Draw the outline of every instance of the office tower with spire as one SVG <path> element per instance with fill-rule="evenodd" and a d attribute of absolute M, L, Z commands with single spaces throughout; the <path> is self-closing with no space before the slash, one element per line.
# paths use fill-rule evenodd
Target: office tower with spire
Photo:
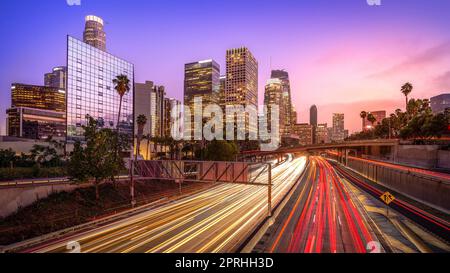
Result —
<path fill-rule="evenodd" d="M 283 135 L 288 135 L 292 133 L 292 127 L 294 123 L 292 121 L 292 114 L 293 108 L 292 110 L 291 92 L 289 76 L 288 72 L 284 70 L 272 70 L 271 75 L 271 79 L 278 79 L 282 82 L 280 113 L 280 117 L 283 116 L 283 127 L 280 127 L 280 133 Z"/>

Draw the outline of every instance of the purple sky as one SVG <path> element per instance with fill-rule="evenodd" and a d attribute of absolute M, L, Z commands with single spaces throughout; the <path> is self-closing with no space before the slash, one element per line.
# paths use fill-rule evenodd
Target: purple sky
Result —
<path fill-rule="evenodd" d="M 240 0 L 177 0 L 130 0 L 126 1 L 110 0 L 81 0 L 81 6 L 68 6 L 65 0 L 2 0 L 1 20 L 0 67 L 0 133 L 5 133 L 5 109 L 10 106 L 10 83 L 17 82 L 43 85 L 43 75 L 54 66 L 65 65 L 66 34 L 81 38 L 84 25 L 84 16 L 91 13 L 100 16 L 106 21 L 107 43 L 108 51 L 135 64 L 136 81 L 151 80 L 160 85 L 165 85 L 169 96 L 181 99 L 183 92 L 183 68 L 185 63 L 205 59 L 214 58 L 222 67 L 225 74 L 225 50 L 232 47 L 247 46 L 259 60 L 259 96 L 262 103 L 265 82 L 270 77 L 270 69 L 285 69 L 290 73 L 293 99 L 299 114 L 299 120 L 307 122 L 309 105 L 317 104 L 319 109 L 319 122 L 331 122 L 331 113 L 336 112 L 346 113 L 346 127 L 351 131 L 360 130 L 359 111 L 364 110 L 371 111 L 384 109 L 390 111 L 403 107 L 404 99 L 399 91 L 402 84 L 409 80 L 414 86 L 413 97 L 427 97 L 450 92 L 450 43 L 449 20 L 450 0 L 382 0 L 382 5 L 377 7 L 367 5 L 365 0 Z"/>

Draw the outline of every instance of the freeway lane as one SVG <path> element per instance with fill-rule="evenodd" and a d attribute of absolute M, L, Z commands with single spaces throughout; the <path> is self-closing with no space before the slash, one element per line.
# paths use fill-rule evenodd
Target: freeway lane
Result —
<path fill-rule="evenodd" d="M 426 211 L 422 208 L 420 208 L 411 203 L 404 200 L 397 195 L 397 197 L 389 206 L 402 214 L 440 237 L 450 243 L 450 223 L 444 219 L 436 216 Z M 359 188 L 378 199 L 387 189 L 382 189 L 383 187 L 374 183 L 370 184 L 361 177 L 356 174 L 353 174 L 349 171 L 335 163 L 333 163 L 337 172 Z"/>
<path fill-rule="evenodd" d="M 365 219 L 358 210 L 344 184 L 334 171 L 332 166 L 324 159 L 320 157 L 310 157 L 311 163 L 304 178 L 297 189 L 291 204 L 285 207 L 280 215 L 278 225 L 273 225 L 268 231 L 269 236 L 261 243 L 263 252 L 300 253 L 340 253 L 344 252 L 359 253 L 365 253 L 367 244 L 375 238 Z"/>
<path fill-rule="evenodd" d="M 137 215 L 121 221 L 67 238 L 57 242 L 50 242 L 32 250 L 34 252 L 66 252 L 66 246 L 69 241 L 75 241 L 81 244 L 81 252 L 118 252 L 122 253 L 133 252 L 174 252 L 178 253 L 191 252 L 232 252 L 238 248 L 240 244 L 267 215 L 267 187 L 229 184 L 221 184 L 208 190 L 183 199 Z M 277 204 L 296 181 L 305 168 L 306 162 L 306 156 L 294 159 L 290 156 L 288 160 L 272 170 L 272 177 L 273 187 L 272 191 L 273 205 Z M 267 177 L 261 177 L 258 182 L 267 183 Z"/>

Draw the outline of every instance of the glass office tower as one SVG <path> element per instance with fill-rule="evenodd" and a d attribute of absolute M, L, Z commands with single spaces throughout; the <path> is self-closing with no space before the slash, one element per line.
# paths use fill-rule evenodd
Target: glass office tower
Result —
<path fill-rule="evenodd" d="M 75 38 L 68 36 L 67 65 L 68 74 L 67 79 L 67 137 L 68 141 L 82 140 L 84 132 L 82 126 L 86 124 L 86 114 L 104 122 L 103 123 L 105 128 L 116 128 L 117 117 L 119 110 L 119 104 L 120 98 L 114 88 L 113 79 L 117 76 L 123 74 L 129 77 L 131 91 L 123 97 L 121 114 L 119 126 L 122 133 L 128 133 L 132 138 L 133 130 L 133 104 L 134 82 L 134 68 L 133 64 L 87 44 Z"/>

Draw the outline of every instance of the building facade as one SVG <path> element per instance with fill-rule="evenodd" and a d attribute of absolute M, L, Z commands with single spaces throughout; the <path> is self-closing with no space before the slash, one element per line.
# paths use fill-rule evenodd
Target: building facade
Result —
<path fill-rule="evenodd" d="M 272 116 L 271 114 L 272 110 L 272 106 L 275 105 L 279 107 L 279 119 L 275 122 L 278 122 L 278 130 L 277 134 L 280 140 L 282 136 L 287 135 L 284 130 L 286 129 L 285 127 L 286 117 L 285 119 L 286 112 L 285 110 L 283 96 L 284 88 L 282 80 L 277 78 L 273 78 L 268 80 L 266 86 L 265 85 L 264 103 L 267 107 L 267 114 L 266 112 L 267 120 L 267 125 L 269 132 L 272 127 Z"/>
<path fill-rule="evenodd" d="M 92 46 L 103 51 L 106 51 L 106 34 L 104 30 L 104 24 L 103 20 L 99 17 L 93 15 L 89 15 L 85 17 L 85 27 L 83 35 L 83 41 L 87 44 Z"/>
<path fill-rule="evenodd" d="M 61 89 L 66 89 L 67 68 L 64 66 L 59 66 L 61 67 L 57 67 L 53 68 L 52 72 L 44 74 L 44 80 L 45 86 L 58 88 Z"/>
<path fill-rule="evenodd" d="M 185 126 L 187 136 L 194 136 L 194 114 L 203 115 L 203 110 L 210 104 L 220 104 L 220 67 L 218 63 L 213 60 L 204 60 L 201 61 L 185 64 L 184 75 L 184 101 L 185 107 L 189 107 L 191 116 L 191 126 Z M 193 104 L 196 98 L 202 98 L 202 106 Z"/>
<path fill-rule="evenodd" d="M 166 137 L 178 138 L 179 134 L 180 134 L 182 122 L 181 124 L 182 117 L 181 114 L 181 108 L 182 104 L 179 100 L 172 98 L 164 98 L 163 129 L 163 136 Z"/>
<path fill-rule="evenodd" d="M 450 93 L 445 93 L 447 94 L 443 94 L 430 98 L 430 105 L 432 109 L 433 113 L 438 114 L 436 113 L 441 113 L 448 109 L 450 109 Z"/>
<path fill-rule="evenodd" d="M 344 141 L 345 137 L 345 123 L 344 118 L 345 118 L 344 114 L 340 113 L 334 113 L 333 116 L 333 124 L 332 131 L 331 140 L 335 142 L 340 142 Z"/>
<path fill-rule="evenodd" d="M 294 124 L 292 128 L 293 132 L 293 134 L 297 135 L 299 138 L 299 144 L 305 146 L 314 144 L 313 143 L 313 132 L 314 134 L 313 126 L 307 123 L 301 123 L 299 124 Z"/>
<path fill-rule="evenodd" d="M 241 48 L 229 49 L 226 53 L 226 72 L 225 95 L 225 101 L 226 105 L 241 105 L 245 107 L 250 105 L 257 109 L 258 103 L 258 62 L 248 48 L 243 47 Z M 245 131 L 256 133 L 257 131 L 257 122 L 250 122 L 250 117 L 249 113 L 246 113 L 245 120 Z"/>
<path fill-rule="evenodd" d="M 52 111 L 61 112 L 66 112 L 66 91 L 62 89 L 54 87 L 41 86 L 24 84 L 16 83 L 11 84 L 11 108 L 22 107 L 33 108 Z"/>
<path fill-rule="evenodd" d="M 313 127 L 313 143 L 315 144 L 320 143 L 316 138 L 317 134 L 316 132 L 318 124 L 318 110 L 316 105 L 312 105 L 310 108 L 310 125 L 314 126 Z"/>
<path fill-rule="evenodd" d="M 324 124 L 318 124 L 315 130 L 316 143 L 319 144 L 330 143 L 330 139 L 329 132 L 327 125 L 327 123 L 322 123 Z"/>
<path fill-rule="evenodd" d="M 116 128 L 119 109 L 119 104 L 120 98 L 114 87 L 113 80 L 119 75 L 126 75 L 130 81 L 130 91 L 123 96 L 120 120 L 118 125 L 121 133 L 129 134 L 131 140 L 133 133 L 133 108 L 134 86 L 134 65 L 128 62 L 70 36 L 68 36 L 67 65 L 67 137 L 68 141 L 81 140 L 84 138 L 84 131 L 82 127 L 87 121 L 86 116 L 88 115 L 103 122 L 105 128 Z"/>
<path fill-rule="evenodd" d="M 144 128 L 144 135 L 149 135 L 152 137 L 160 137 L 164 136 L 164 128 L 163 124 L 165 111 L 164 113 L 165 89 L 165 87 L 156 85 L 151 81 L 147 81 L 144 83 L 135 83 L 135 104 L 134 108 L 135 114 L 135 120 L 140 115 L 146 116 L 147 122 Z M 135 134 L 137 134 L 137 126 L 135 126 Z"/>
<path fill-rule="evenodd" d="M 282 94 L 281 101 L 282 101 L 280 109 L 280 118 L 282 115 L 283 121 L 283 127 L 281 130 L 281 135 L 288 135 L 292 133 L 292 125 L 295 124 L 292 120 L 293 113 L 293 109 L 291 97 L 291 90 L 289 76 L 288 72 L 283 70 L 272 70 L 271 75 L 271 79 L 279 79 L 282 84 Z"/>
<path fill-rule="evenodd" d="M 369 120 L 368 122 L 367 116 L 363 121 L 362 127 L 363 131 L 364 131 L 372 129 L 375 126 L 381 124 L 382 120 L 386 118 L 386 111 L 371 111 L 373 112 L 369 112 L 366 114 L 371 114 L 375 117 L 376 121 L 372 124 Z"/>
<path fill-rule="evenodd" d="M 7 109 L 7 136 L 39 140 L 66 138 L 66 116 L 65 112 L 62 112 L 24 107 L 18 107 L 14 108 Z"/>

